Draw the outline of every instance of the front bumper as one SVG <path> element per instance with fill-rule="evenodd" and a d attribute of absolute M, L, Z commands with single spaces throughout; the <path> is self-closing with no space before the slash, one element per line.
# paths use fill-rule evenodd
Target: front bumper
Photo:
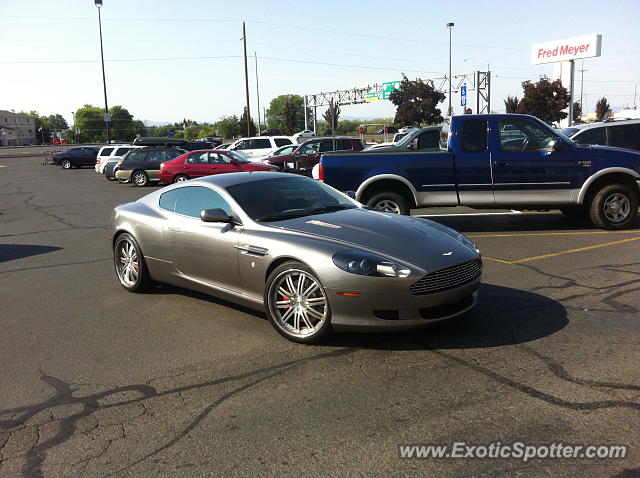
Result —
<path fill-rule="evenodd" d="M 412 295 L 408 290 L 383 292 L 377 291 L 351 290 L 349 292 L 360 294 L 359 296 L 344 296 L 336 294 L 346 290 L 325 288 L 332 311 L 331 323 L 336 331 L 377 331 L 408 330 L 444 320 L 462 314 L 475 306 L 481 278 L 479 277 L 472 281 L 450 290 L 422 295 Z"/>

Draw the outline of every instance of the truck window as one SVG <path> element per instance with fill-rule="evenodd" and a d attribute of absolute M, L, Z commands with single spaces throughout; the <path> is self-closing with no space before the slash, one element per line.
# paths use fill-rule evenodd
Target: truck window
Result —
<path fill-rule="evenodd" d="M 473 119 L 466 119 L 463 124 L 462 131 L 462 148 L 464 153 L 476 153 L 485 151 L 487 148 L 487 119 L 475 118 Z"/>
<path fill-rule="evenodd" d="M 551 151 L 553 147 L 552 141 L 559 139 L 559 136 L 554 135 L 551 130 L 543 127 L 531 121 L 524 119 L 513 119 L 500 120 L 500 146 L 503 151 L 517 152 L 528 151 L 535 151 L 540 152 L 547 151 Z"/>
<path fill-rule="evenodd" d="M 607 143 L 606 132 L 605 127 L 599 127 L 595 128 L 587 129 L 585 131 L 577 135 L 574 139 L 576 141 L 580 144 L 585 144 L 606 145 Z"/>
<path fill-rule="evenodd" d="M 437 129 L 433 129 L 421 133 L 418 137 L 418 149 L 438 149 L 440 141 L 440 131 Z"/>
<path fill-rule="evenodd" d="M 640 149 L 640 123 L 635 124 L 617 125 L 613 124 L 609 126 L 609 146 L 633 149 Z"/>

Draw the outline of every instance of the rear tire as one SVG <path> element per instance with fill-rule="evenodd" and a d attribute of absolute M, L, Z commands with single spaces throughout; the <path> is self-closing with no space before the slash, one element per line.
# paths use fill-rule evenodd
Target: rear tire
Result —
<path fill-rule="evenodd" d="M 134 171 L 131 176 L 131 181 L 135 186 L 140 187 L 144 187 L 148 185 L 149 183 L 149 179 L 146 173 L 143 171 L 137 170 L 139 171 Z"/>
<path fill-rule="evenodd" d="M 377 209 L 388 212 L 404 215 L 409 215 L 410 209 L 409 201 L 399 193 L 393 192 L 383 192 L 375 195 L 367 202 L 367 206 Z"/>
<path fill-rule="evenodd" d="M 188 176 L 180 174 L 180 175 L 175 176 L 173 182 L 176 183 L 185 181 L 189 180 Z"/>
<path fill-rule="evenodd" d="M 60 164 L 61 164 L 62 169 L 67 169 L 67 170 L 72 168 L 72 165 L 69 159 L 63 159 Z"/>
<path fill-rule="evenodd" d="M 633 221 L 636 216 L 638 207 L 638 193 L 625 184 L 612 184 L 604 186 L 594 195 L 589 208 L 589 215 L 593 224 L 598 228 L 607 229 L 623 229 L 629 226 Z"/>

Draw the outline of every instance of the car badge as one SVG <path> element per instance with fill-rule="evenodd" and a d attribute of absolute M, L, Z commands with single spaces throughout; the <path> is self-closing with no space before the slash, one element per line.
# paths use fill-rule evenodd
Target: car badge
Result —
<path fill-rule="evenodd" d="M 452 255 L 452 251 L 447 252 L 441 254 L 444 256 L 450 256 Z"/>

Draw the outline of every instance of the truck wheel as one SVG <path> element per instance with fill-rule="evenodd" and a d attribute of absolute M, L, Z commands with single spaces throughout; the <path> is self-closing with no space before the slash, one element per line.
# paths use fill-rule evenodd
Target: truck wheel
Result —
<path fill-rule="evenodd" d="M 377 209 L 387 212 L 391 212 L 397 214 L 408 215 L 410 211 L 409 203 L 402 195 L 394 192 L 385 192 L 377 194 L 370 199 L 367 203 L 368 206 Z"/>
<path fill-rule="evenodd" d="M 596 193 L 591 202 L 589 210 L 589 214 L 592 222 L 595 226 L 604 229 L 622 229 L 628 226 L 632 222 L 636 215 L 638 207 L 638 196 L 629 186 L 622 184 L 612 184 L 603 187 Z"/>

